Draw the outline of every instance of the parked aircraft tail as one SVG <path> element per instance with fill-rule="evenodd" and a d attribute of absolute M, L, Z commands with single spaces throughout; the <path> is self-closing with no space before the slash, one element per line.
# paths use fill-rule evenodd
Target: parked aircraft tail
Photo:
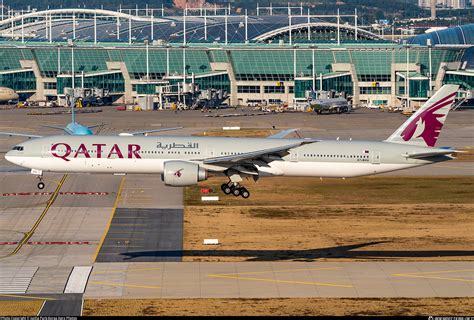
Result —
<path fill-rule="evenodd" d="M 434 147 L 437 141 L 438 137 L 446 119 L 448 113 L 455 100 L 456 94 L 459 87 L 458 85 L 444 85 L 400 127 L 385 141 L 388 142 L 400 143 L 423 146 Z"/>

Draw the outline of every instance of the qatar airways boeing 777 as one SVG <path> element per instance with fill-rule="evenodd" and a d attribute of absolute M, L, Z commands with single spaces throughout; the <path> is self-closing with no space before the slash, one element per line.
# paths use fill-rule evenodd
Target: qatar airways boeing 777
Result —
<path fill-rule="evenodd" d="M 40 180 L 37 187 L 44 188 L 42 180 L 44 172 L 72 173 L 159 174 L 167 186 L 189 186 L 205 180 L 211 175 L 228 176 L 229 182 L 222 184 L 222 192 L 248 198 L 250 193 L 241 183 L 244 177 L 251 177 L 255 180 L 261 177 L 280 176 L 336 177 L 344 178 L 377 174 L 435 163 L 453 159 L 454 148 L 435 148 L 439 134 L 448 113 L 455 100 L 458 85 L 445 85 L 435 94 L 397 130 L 384 141 L 353 141 L 302 139 L 289 139 L 283 138 L 293 130 L 287 130 L 266 138 L 249 138 L 174 136 L 52 136 L 33 139 L 15 146 L 4 158 L 15 164 L 32 169 L 31 173 L 37 175 Z"/>

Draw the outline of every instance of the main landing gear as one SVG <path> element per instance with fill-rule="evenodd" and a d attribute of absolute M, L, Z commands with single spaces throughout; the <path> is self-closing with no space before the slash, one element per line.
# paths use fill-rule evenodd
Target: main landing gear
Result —
<path fill-rule="evenodd" d="M 228 183 L 225 183 L 221 185 L 221 190 L 227 195 L 233 194 L 236 197 L 241 196 L 246 199 L 250 197 L 250 192 L 244 187 L 240 186 L 240 184 L 238 183 L 233 182 L 229 181 Z"/>

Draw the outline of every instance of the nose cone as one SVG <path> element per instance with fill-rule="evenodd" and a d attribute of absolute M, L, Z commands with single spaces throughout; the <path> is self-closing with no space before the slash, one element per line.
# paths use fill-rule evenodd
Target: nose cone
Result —
<path fill-rule="evenodd" d="M 83 135 L 93 135 L 93 132 L 88 127 L 80 125 L 81 124 L 75 123 L 71 123 L 67 125 L 67 129 L 74 135 L 82 136 Z"/>
<path fill-rule="evenodd" d="M 89 128 L 81 126 L 82 127 L 77 128 L 75 132 L 76 135 L 93 135 L 92 131 Z"/>
<path fill-rule="evenodd" d="M 5 155 L 5 159 L 10 162 L 12 163 L 16 163 L 14 161 L 15 156 L 14 158 L 13 151 L 8 151 Z"/>

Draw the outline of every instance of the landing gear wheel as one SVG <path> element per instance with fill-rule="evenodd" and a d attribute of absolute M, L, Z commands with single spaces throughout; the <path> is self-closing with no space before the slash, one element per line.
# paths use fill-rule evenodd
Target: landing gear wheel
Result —
<path fill-rule="evenodd" d="M 43 182 L 39 182 L 37 185 L 38 189 L 42 190 L 43 188 L 44 190 L 45 184 Z"/>
<path fill-rule="evenodd" d="M 236 189 L 235 187 L 232 191 L 232 193 L 235 197 L 239 197 L 237 196 L 241 195 L 241 188 L 236 187 Z"/>
<path fill-rule="evenodd" d="M 250 192 L 245 188 L 241 188 L 240 192 L 242 197 L 246 199 L 249 198 L 250 194 Z"/>
<path fill-rule="evenodd" d="M 228 195 L 232 193 L 232 188 L 226 184 L 222 191 L 224 192 L 224 194 Z"/>
<path fill-rule="evenodd" d="M 228 185 L 225 183 L 221 185 L 221 190 L 224 192 L 225 189 Z"/>

